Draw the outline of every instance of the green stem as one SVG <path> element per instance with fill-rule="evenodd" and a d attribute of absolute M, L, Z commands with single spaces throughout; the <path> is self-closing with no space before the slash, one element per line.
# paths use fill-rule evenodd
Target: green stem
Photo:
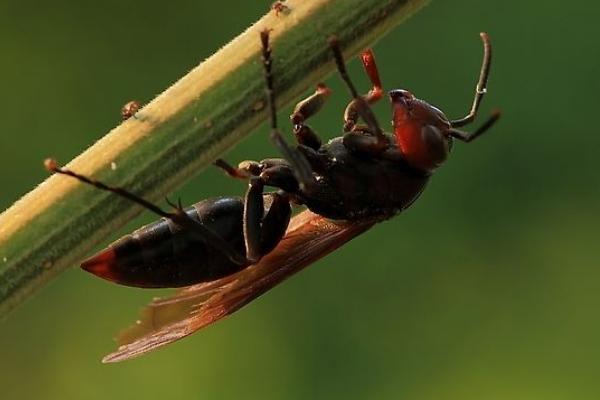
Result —
<path fill-rule="evenodd" d="M 347 57 L 352 57 L 382 36 L 425 4 L 426 0 L 287 0 L 289 12 L 277 14 L 271 12 L 177 82 L 131 118 L 114 129 L 70 163 L 68 168 L 126 188 L 149 199 L 159 199 L 175 189 L 248 134 L 267 116 L 261 65 L 259 31 L 272 28 L 272 46 L 274 50 L 274 69 L 279 106 L 286 105 L 333 70 L 334 66 L 327 44 L 328 37 L 335 34 L 342 44 Z M 53 175 L 0 215 L 0 318 L 66 268 L 75 265 L 104 238 L 141 211 L 138 207 L 111 194 L 94 190 L 66 177 Z"/>

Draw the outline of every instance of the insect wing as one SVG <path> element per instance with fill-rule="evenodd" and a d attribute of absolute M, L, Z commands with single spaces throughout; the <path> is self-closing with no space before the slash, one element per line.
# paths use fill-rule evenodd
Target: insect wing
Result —
<path fill-rule="evenodd" d="M 117 362 L 136 357 L 187 336 L 212 323 L 236 311 L 290 276 L 336 249 L 370 228 L 375 222 L 349 223 L 329 220 L 309 211 L 304 211 L 293 218 L 285 236 L 275 249 L 255 264 L 235 274 L 215 281 L 194 285 L 179 291 L 172 296 L 164 299 L 156 299 L 142 311 L 141 319 L 134 325 L 124 331 L 117 339 L 120 346 L 117 351 L 105 357 L 102 362 Z"/>

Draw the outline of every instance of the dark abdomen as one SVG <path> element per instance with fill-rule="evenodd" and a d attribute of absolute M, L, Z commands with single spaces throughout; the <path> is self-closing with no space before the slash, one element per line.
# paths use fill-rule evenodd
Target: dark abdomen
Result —
<path fill-rule="evenodd" d="M 237 265 L 219 251 L 169 220 L 163 219 L 143 227 L 111 244 L 107 249 L 83 263 L 83 268 L 105 279 L 129 286 L 148 287 L 180 287 L 217 279 L 243 269 L 246 265 Z M 245 254 L 242 225 L 243 217 L 243 201 L 235 196 L 204 200 L 185 210 L 190 218 L 198 220 L 226 241 L 241 254 Z"/>

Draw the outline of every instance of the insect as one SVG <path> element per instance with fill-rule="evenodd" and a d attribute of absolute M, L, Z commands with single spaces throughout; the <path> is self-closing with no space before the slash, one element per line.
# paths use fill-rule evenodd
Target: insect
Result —
<path fill-rule="evenodd" d="M 122 109 L 121 110 L 121 114 L 122 120 L 126 120 L 130 118 L 135 115 L 140 108 L 141 107 L 140 103 L 135 100 L 132 100 L 123 105 Z"/>
<path fill-rule="evenodd" d="M 352 97 L 344 113 L 344 134 L 324 144 L 306 121 L 319 111 L 331 92 L 323 83 L 318 85 L 315 93 L 298 103 L 291 116 L 297 146 L 288 145 L 278 128 L 275 107 L 275 90 L 268 30 L 261 34 L 262 53 L 271 127 L 270 139 L 284 156 L 280 158 L 241 162 L 236 168 L 221 159 L 214 163 L 230 176 L 249 181 L 245 198 L 223 197 L 204 200 L 186 209 L 170 203 L 174 211 L 168 212 L 121 188 L 113 187 L 59 166 L 52 159 L 46 160 L 46 167 L 52 172 L 70 176 L 97 188 L 115 193 L 141 205 L 164 218 L 120 239 L 82 264 L 84 269 L 100 277 L 120 284 L 142 287 L 185 287 L 169 298 L 155 300 L 145 309 L 141 319 L 118 338 L 121 348 L 104 358 L 105 362 L 120 361 L 137 356 L 182 338 L 234 312 L 296 272 L 344 244 L 378 222 L 391 218 L 411 205 L 422 192 L 434 171 L 444 162 L 450 151 L 453 139 L 470 142 L 488 130 L 500 117 L 496 111 L 473 133 L 458 129 L 474 120 L 486 90 L 491 58 L 491 45 L 487 34 L 481 33 L 484 50 L 483 61 L 472 106 L 465 118 L 450 120 L 439 110 L 404 89 L 388 91 L 393 113 L 393 133 L 384 133 L 369 106 L 382 99 L 384 94 L 373 52 L 366 49 L 360 58 L 373 87 L 364 95 L 359 95 L 347 72 L 339 41 L 333 37 L 329 42 L 336 66 Z M 291 204 L 302 204 L 308 209 L 292 218 Z M 274 192 L 265 192 L 265 187 L 276 188 Z"/>
<path fill-rule="evenodd" d="M 272 4 L 271 9 L 274 10 L 276 16 L 280 16 L 280 14 L 286 14 L 290 12 L 290 8 L 286 5 L 285 5 L 283 1 L 277 1 Z"/>

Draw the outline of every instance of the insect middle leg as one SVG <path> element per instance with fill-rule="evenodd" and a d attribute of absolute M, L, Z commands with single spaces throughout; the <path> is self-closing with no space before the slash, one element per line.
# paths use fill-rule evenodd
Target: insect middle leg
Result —
<path fill-rule="evenodd" d="M 321 146 L 322 142 L 318 135 L 304 122 L 309 118 L 321 110 L 321 109 L 331 92 L 329 88 L 322 83 L 319 83 L 314 94 L 299 102 L 295 107 L 293 112 L 290 117 L 293 125 L 293 131 L 299 144 L 306 146 L 314 150 L 318 150 Z"/>
<path fill-rule="evenodd" d="M 272 250 L 284 235 L 291 215 L 290 194 L 297 192 L 299 188 L 299 183 L 287 161 L 282 159 L 265 159 L 260 162 L 252 161 L 242 161 L 236 169 L 224 160 L 220 159 L 215 162 L 216 166 L 224 170 L 229 176 L 240 179 L 249 180 L 248 189 L 245 195 L 244 202 L 243 229 L 246 252 L 246 258 L 251 262 L 255 262 Z M 267 194 L 271 199 L 271 203 L 266 214 L 264 204 L 264 186 L 269 186 L 279 188 L 280 192 Z"/>
<path fill-rule="evenodd" d="M 322 107 L 331 93 L 330 89 L 322 83 L 317 85 L 315 93 L 297 103 L 290 117 L 293 127 L 293 131 L 299 145 L 305 147 L 300 149 L 304 156 L 310 156 L 321 147 L 322 141 L 312 128 L 304 122 L 322 109 Z M 237 169 L 223 159 L 217 159 L 213 164 L 224 171 L 228 176 L 239 179 L 246 180 L 253 176 L 258 176 L 263 169 L 276 165 L 286 164 L 288 161 L 281 159 L 267 159 L 260 162 L 254 161 L 244 161 L 238 164 Z"/>
<path fill-rule="evenodd" d="M 243 225 L 246 256 L 250 262 L 256 262 L 264 255 L 271 251 L 284 235 L 291 216 L 290 194 L 299 191 L 299 184 L 295 177 L 291 168 L 284 163 L 263 169 L 259 176 L 251 176 L 244 202 L 244 208 Z M 270 186 L 282 189 L 278 192 L 267 194 L 273 198 L 268 211 L 265 215 L 264 196 L 264 186 Z"/>
<path fill-rule="evenodd" d="M 212 164 L 224 171 L 227 176 L 246 181 L 252 177 L 259 176 L 264 170 L 281 165 L 289 167 L 289 165 L 286 160 L 279 158 L 272 158 L 270 159 L 265 159 L 261 161 L 246 160 L 239 163 L 237 167 L 234 167 L 224 159 L 218 159 Z"/>

